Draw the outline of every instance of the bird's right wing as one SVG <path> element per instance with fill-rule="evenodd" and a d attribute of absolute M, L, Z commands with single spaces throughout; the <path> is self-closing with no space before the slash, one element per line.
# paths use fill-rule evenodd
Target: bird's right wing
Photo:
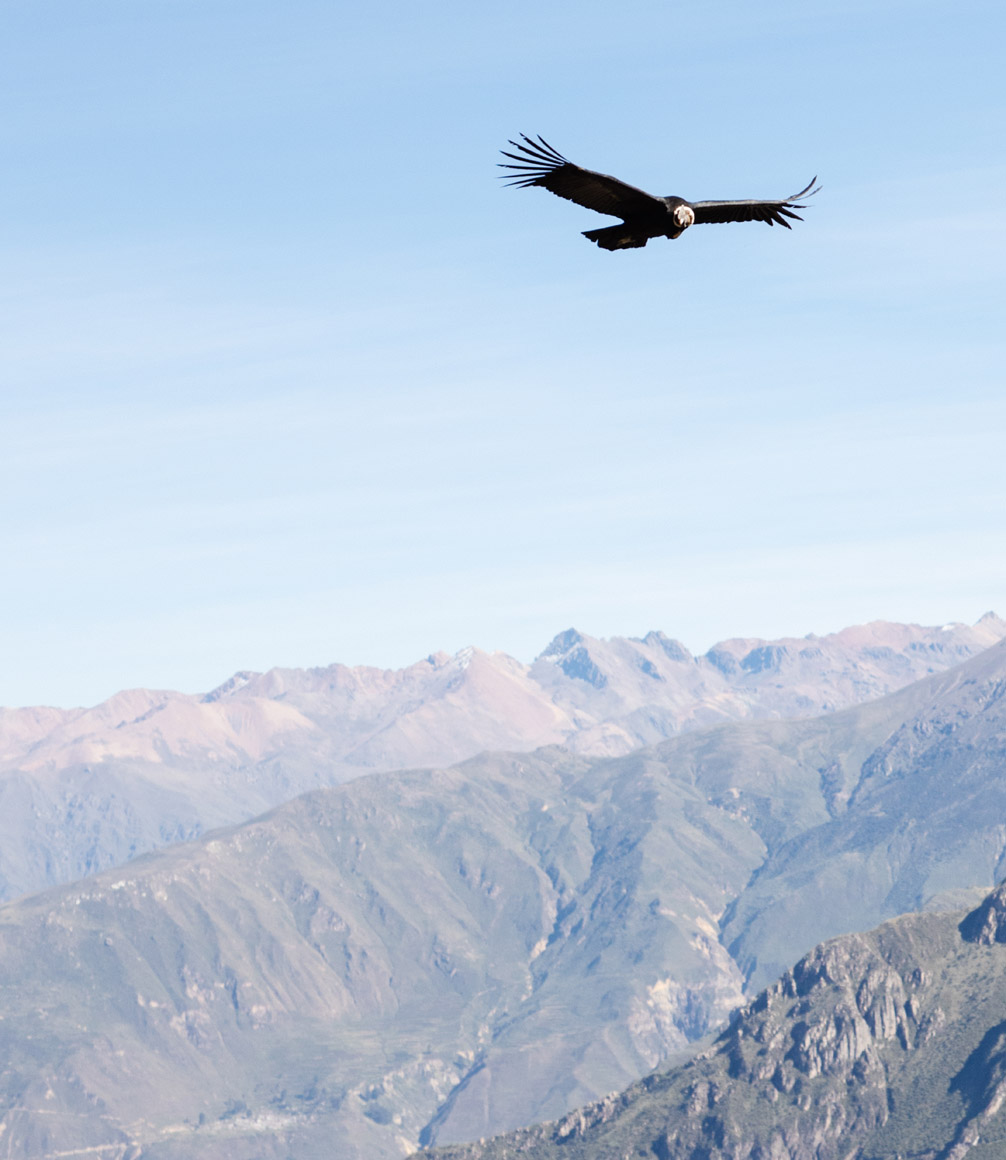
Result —
<path fill-rule="evenodd" d="M 524 156 L 504 151 L 500 153 L 519 164 L 500 163 L 500 167 L 515 171 L 501 176 L 510 186 L 540 186 L 559 196 L 591 210 L 623 218 L 643 212 L 664 209 L 666 204 L 660 199 L 607 175 L 584 169 L 571 163 L 540 137 L 536 141 L 520 133 L 525 144 L 509 141 Z"/>

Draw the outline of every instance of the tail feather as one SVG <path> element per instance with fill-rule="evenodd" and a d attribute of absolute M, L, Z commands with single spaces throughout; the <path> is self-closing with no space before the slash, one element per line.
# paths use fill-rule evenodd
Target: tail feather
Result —
<path fill-rule="evenodd" d="M 633 233 L 625 224 L 601 228 L 587 231 L 583 231 L 583 236 L 596 243 L 601 248 L 612 251 L 622 249 L 644 247 L 649 239 L 649 235 Z"/>

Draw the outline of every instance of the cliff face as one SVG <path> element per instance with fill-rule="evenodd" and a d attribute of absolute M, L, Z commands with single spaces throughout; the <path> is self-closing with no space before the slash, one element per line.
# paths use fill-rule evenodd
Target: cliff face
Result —
<path fill-rule="evenodd" d="M 739 1013 L 709 1051 L 684 1066 L 646 1079 L 624 1092 L 569 1115 L 562 1120 L 475 1145 L 439 1149 L 429 1155 L 440 1160 L 497 1160 L 519 1156 L 531 1160 L 593 1160 L 653 1156 L 661 1160 L 910 1160 L 994 1160 L 1006 1152 L 1006 888 L 1002 886 L 968 915 L 907 915 L 869 933 L 844 936 L 818 947 Z"/>

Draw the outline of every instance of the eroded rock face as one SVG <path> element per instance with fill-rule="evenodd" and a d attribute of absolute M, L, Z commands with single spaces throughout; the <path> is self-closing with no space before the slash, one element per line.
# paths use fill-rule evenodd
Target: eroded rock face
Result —
<path fill-rule="evenodd" d="M 782 1061 L 791 1065 L 792 1072 L 812 1077 L 831 1075 L 857 1067 L 863 1072 L 876 1065 L 875 1044 L 896 1038 L 905 1046 L 913 1035 L 915 1020 L 909 998 L 912 987 L 893 969 L 868 957 L 864 949 L 852 938 L 818 949 L 803 961 L 773 989 L 783 996 L 800 997 L 804 1002 L 786 1011 L 787 1019 L 806 1010 L 817 1017 L 797 1020 L 788 1032 L 793 1044 Z M 793 1090 L 797 1080 L 780 1064 L 774 1081 L 785 1090 Z M 831 1006 L 828 995 L 837 996 Z M 821 1014 L 822 1001 L 828 1013 Z"/>

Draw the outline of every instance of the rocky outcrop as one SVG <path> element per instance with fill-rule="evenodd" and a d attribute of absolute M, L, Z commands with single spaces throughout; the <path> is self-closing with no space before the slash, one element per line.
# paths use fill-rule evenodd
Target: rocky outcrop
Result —
<path fill-rule="evenodd" d="M 1002 885 L 994 891 L 971 913 L 961 922 L 960 933 L 966 941 L 989 947 L 996 943 L 1006 943 L 1006 885 Z"/>
<path fill-rule="evenodd" d="M 1002 888 L 963 919 L 950 915 L 908 915 L 869 934 L 844 936 L 818 948 L 738 1014 L 709 1051 L 679 1069 L 651 1076 L 621 1094 L 580 1110 L 559 1121 L 493 1140 L 434 1151 L 437 1160 L 595 1160 L 650 1156 L 665 1160 L 958 1160 L 992 1160 L 1006 1154 L 1006 949 L 990 930 L 989 915 L 1002 915 Z"/>

